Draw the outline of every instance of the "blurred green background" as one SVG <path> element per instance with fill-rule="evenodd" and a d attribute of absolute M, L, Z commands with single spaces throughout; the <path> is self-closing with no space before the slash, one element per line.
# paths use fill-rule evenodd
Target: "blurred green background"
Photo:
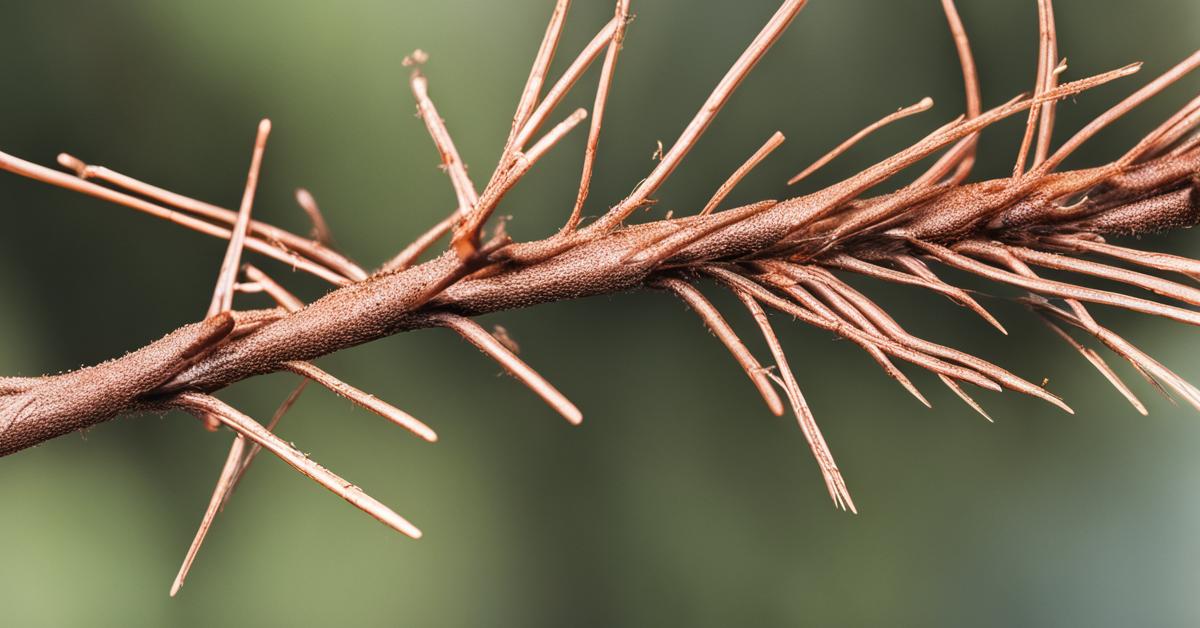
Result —
<path fill-rule="evenodd" d="M 0 618 L 9 626 L 418 625 L 451 626 L 1014 626 L 1186 626 L 1199 624 L 1200 420 L 1133 381 L 1152 413 L 1141 418 L 1086 364 L 1016 306 L 991 302 L 1013 335 L 1005 339 L 960 308 L 920 292 L 863 283 L 908 326 L 946 344 L 971 349 L 1067 397 L 1074 417 L 1014 393 L 978 395 L 998 423 L 986 424 L 925 373 L 909 369 L 936 406 L 927 412 L 852 346 L 778 318 L 796 370 L 861 509 L 857 517 L 833 509 L 794 420 L 771 418 L 724 350 L 681 305 L 660 294 L 617 295 L 486 317 L 511 331 L 525 356 L 585 410 L 584 426 L 571 428 L 476 351 L 444 331 L 412 333 L 332 356 L 322 366 L 429 421 L 443 439 L 430 446 L 321 390 L 311 389 L 282 425 L 281 433 L 424 528 L 423 541 L 405 540 L 264 455 L 219 519 L 179 599 L 166 595 L 231 441 L 182 415 L 121 420 L 0 460 Z M 275 121 L 255 215 L 303 232 L 307 227 L 290 194 L 299 185 L 313 190 L 345 251 L 369 266 L 384 260 L 452 207 L 453 195 L 414 108 L 400 60 L 415 47 L 428 51 L 431 92 L 479 184 L 493 165 L 551 5 L 550 0 L 61 2 L 8 2 L 0 14 L 0 149 L 50 166 L 61 150 L 180 192 L 232 207 L 239 200 L 256 122 L 265 115 Z M 961 78 L 941 11 L 935 0 L 814 0 L 742 88 L 662 193 L 653 214 L 696 211 L 728 173 L 777 128 L 790 139 L 737 190 L 731 202 L 790 194 L 781 182 L 867 122 L 930 94 L 935 110 L 881 132 L 801 186 L 807 191 L 846 176 L 926 133 L 962 110 Z M 0 373 L 28 375 L 69 369 L 118 355 L 204 313 L 224 244 L 117 207 L 6 174 L 0 177 Z M 649 170 L 656 139 L 670 144 L 728 66 L 776 8 L 775 2 L 635 0 L 633 24 L 618 68 L 588 214 L 623 196 Z M 1144 59 L 1144 73 L 1063 103 L 1058 139 L 1197 47 L 1200 4 L 1190 0 L 1057 0 L 1060 47 L 1074 78 Z M 1037 30 L 1035 2 L 963 0 L 960 8 L 975 47 L 987 106 L 1033 86 Z M 518 238 L 542 237 L 562 222 L 572 202 L 585 132 L 576 132 L 504 202 Z M 1185 376 L 1200 380 L 1200 334 L 1176 324 L 1096 310 L 1111 324 Z M 1089 142 L 1073 164 L 1098 163 L 1118 154 L 1200 89 L 1194 76 Z M 294 382 L 274 375 L 237 385 L 222 397 L 264 420 Z M 612 12 L 608 1 L 578 0 L 569 20 L 556 74 Z M 986 132 L 979 176 L 1001 176 L 1010 169 L 1023 117 Z M 1194 233 L 1146 240 L 1145 245 L 1200 256 Z M 264 262 L 295 291 L 314 299 L 323 286 Z M 762 354 L 751 324 L 729 300 L 709 289 Z M 590 106 L 595 67 L 568 106 Z"/>

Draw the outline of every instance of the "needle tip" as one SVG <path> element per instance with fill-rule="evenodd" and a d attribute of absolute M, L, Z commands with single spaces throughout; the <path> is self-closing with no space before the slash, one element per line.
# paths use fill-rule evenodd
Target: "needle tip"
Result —
<path fill-rule="evenodd" d="M 395 527 L 404 534 L 415 540 L 420 540 L 423 536 L 423 532 L 417 527 L 405 520 L 400 519 Z"/>
<path fill-rule="evenodd" d="M 81 176 L 87 166 L 81 160 L 65 152 L 57 155 L 57 161 L 63 168 L 74 171 L 77 175 Z"/>

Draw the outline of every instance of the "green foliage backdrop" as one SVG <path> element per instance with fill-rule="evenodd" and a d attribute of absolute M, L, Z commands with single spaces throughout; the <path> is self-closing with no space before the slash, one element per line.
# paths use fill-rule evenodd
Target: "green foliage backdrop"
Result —
<path fill-rule="evenodd" d="M 1144 391 L 1152 416 L 1138 417 L 1098 375 L 1015 306 L 998 305 L 1009 339 L 945 301 L 907 290 L 870 286 L 904 323 L 938 341 L 974 350 L 1068 397 L 1075 417 L 1012 393 L 979 395 L 998 423 L 986 424 L 924 373 L 914 373 L 936 406 L 926 412 L 853 347 L 797 325 L 779 325 L 799 376 L 862 511 L 857 517 L 832 509 L 796 424 L 769 416 L 737 368 L 688 311 L 662 294 L 621 295 L 492 316 L 517 338 L 525 356 L 585 410 L 584 426 L 572 428 L 447 331 L 407 334 L 328 358 L 326 368 L 429 421 L 443 438 L 430 446 L 320 390 L 311 390 L 282 426 L 283 435 L 411 518 L 428 533 L 419 543 L 399 537 L 265 456 L 219 519 L 179 599 L 165 595 L 220 467 L 230 434 L 209 434 L 184 415 L 122 420 L 0 460 L 0 617 L 11 626 L 411 625 L 482 626 L 734 625 L 1055 626 L 1194 625 L 1198 622 L 1200 419 Z M 343 249 L 366 264 L 381 261 L 450 209 L 454 198 L 413 106 L 400 60 L 415 47 L 429 51 L 431 91 L 478 181 L 494 162 L 551 2 L 462 0 L 9 2 L 0 2 L 0 149 L 47 164 L 62 150 L 181 192 L 231 206 L 239 199 L 255 125 L 262 115 L 274 120 L 256 215 L 304 230 L 290 191 L 307 185 L 322 204 Z M 935 111 L 885 130 L 805 184 L 805 190 L 846 176 L 961 111 L 960 74 L 941 12 L 934 0 L 813 0 L 661 193 L 660 211 L 694 212 L 731 170 L 777 128 L 790 139 L 731 199 L 779 198 L 783 180 L 868 121 L 929 94 Z M 109 358 L 203 315 L 224 245 L 116 207 L 6 175 L 0 177 L 0 373 L 54 372 Z M 656 139 L 669 143 L 775 6 L 769 1 L 634 0 L 634 21 L 617 74 L 589 214 L 597 214 L 649 171 Z M 1197 47 L 1200 6 L 1189 0 L 1058 0 L 1060 46 L 1074 78 L 1141 59 L 1144 73 L 1069 101 L 1060 110 L 1059 138 Z M 1031 88 L 1035 68 L 1035 2 L 962 0 L 960 8 L 975 46 L 987 105 Z M 584 133 L 578 133 L 541 165 L 502 206 L 517 237 L 540 237 L 561 223 L 573 200 Z M 1107 319 L 1185 376 L 1200 378 L 1200 333 L 1179 325 L 1105 313 Z M 1108 160 L 1197 91 L 1194 77 L 1104 133 L 1074 163 Z M 288 376 L 274 376 L 236 386 L 222 396 L 263 419 L 292 385 Z M 612 10 L 607 1 L 579 0 L 568 25 L 563 57 L 581 46 Z M 1009 170 L 1020 121 L 987 132 L 980 173 L 995 176 Z M 322 287 L 267 265 L 308 298 Z M 1200 255 L 1195 233 L 1171 236 L 1172 249 Z"/>

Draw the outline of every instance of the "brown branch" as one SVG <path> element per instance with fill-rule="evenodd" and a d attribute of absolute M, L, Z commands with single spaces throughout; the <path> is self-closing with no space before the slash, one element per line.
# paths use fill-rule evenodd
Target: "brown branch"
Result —
<path fill-rule="evenodd" d="M 780 202 L 763 201 L 711 214 L 731 188 L 783 138 L 778 133 L 732 176 L 698 215 L 625 225 L 632 212 L 646 204 L 692 149 L 731 95 L 804 6 L 804 0 L 786 0 L 723 78 L 650 175 L 591 226 L 576 230 L 588 190 L 604 108 L 628 16 L 626 0 L 541 100 L 542 89 L 560 37 L 569 1 L 558 0 L 520 99 L 500 160 L 483 192 L 476 192 L 417 71 L 411 76 L 414 96 L 456 190 L 457 210 L 371 275 L 328 247 L 328 228 L 310 195 L 296 196 L 314 223 L 314 241 L 250 219 L 267 126 L 260 131 L 240 211 L 234 212 L 190 199 L 64 155 L 59 160 L 78 174 L 74 177 L 0 153 L 0 169 L 130 207 L 229 242 L 209 317 L 105 364 L 41 378 L 0 378 L 0 456 L 119 416 L 174 408 L 227 425 L 238 434 L 172 592 L 180 586 L 210 525 L 261 447 L 390 526 L 415 538 L 421 532 L 385 506 L 320 466 L 271 432 L 301 390 L 292 393 L 266 428 L 211 395 L 246 378 L 286 370 L 300 374 L 431 440 L 437 435 L 424 423 L 311 365 L 312 360 L 397 333 L 434 326 L 449 327 L 488 354 L 574 424 L 582 418 L 578 409 L 495 337 L 468 317 L 551 302 L 651 288 L 666 289 L 683 299 L 730 350 L 775 415 L 785 408 L 772 383 L 783 388 L 837 506 L 856 509 L 764 311 L 764 305 L 860 346 L 919 399 L 928 402 L 892 361 L 898 359 L 932 372 L 974 409 L 987 416 L 959 382 L 995 391 L 1007 388 L 1072 410 L 1048 391 L 980 358 L 909 334 L 876 302 L 829 272 L 838 269 L 937 291 L 1004 329 L 968 292 L 940 280 L 917 256 L 1033 293 L 1022 299 L 1104 374 L 1141 412 L 1145 408 L 1095 352 L 1075 342 L 1060 326 L 1075 326 L 1119 354 L 1156 386 L 1169 389 L 1200 410 L 1200 390 L 1097 322 L 1082 303 L 1098 303 L 1200 325 L 1200 312 L 1075 283 L 1080 275 L 1118 281 L 1190 304 L 1200 304 L 1200 290 L 1144 272 L 1074 257 L 1094 253 L 1143 268 L 1200 277 L 1200 262 L 1106 244 L 1105 235 L 1137 235 L 1200 224 L 1200 153 L 1187 135 L 1200 120 L 1200 107 L 1194 99 L 1116 161 L 1086 170 L 1054 172 L 1064 159 L 1098 131 L 1200 65 L 1199 51 L 1095 119 L 1049 156 L 1053 102 L 1138 71 L 1138 63 L 1059 86 L 1053 14 L 1048 0 L 1040 2 L 1039 72 L 1034 93 L 982 112 L 975 68 L 962 24 L 951 0 L 942 1 L 963 69 L 967 113 L 891 156 L 826 189 Z M 597 91 L 581 181 L 566 228 L 542 241 L 511 244 L 500 225 L 486 242 L 481 232 L 504 197 L 542 157 L 588 114 L 580 108 L 526 148 L 556 106 L 603 50 L 608 50 Z M 1029 110 L 1015 177 L 966 184 L 979 133 L 1000 120 Z M 693 281 L 704 275 L 734 291 L 761 329 L 779 372 L 764 369 Z M 290 264 L 338 287 L 307 305 L 255 266 L 245 265 L 246 283 L 235 283 L 244 249 Z M 946 153 L 911 185 L 870 198 L 865 193 L 947 147 Z M 234 292 L 266 292 L 280 307 L 246 311 L 232 309 Z M 460 220 L 448 251 L 422 264 L 416 260 Z M 1042 279 L 1027 264 L 1069 272 L 1069 280 Z M 1032 170 L 1022 172 L 1036 123 L 1038 134 Z M 1065 310 L 1044 297 L 1066 299 Z M 90 182 L 98 179 L 129 193 Z"/>
<path fill-rule="evenodd" d="M 542 303 L 636 289 L 655 279 L 655 269 L 622 261 L 629 250 L 678 230 L 680 224 L 695 229 L 721 219 L 722 214 L 684 218 L 626 229 L 595 240 L 534 266 L 506 268 L 489 277 L 462 281 L 471 268 L 461 266 L 453 252 L 405 271 L 386 273 L 334 291 L 305 308 L 221 344 L 202 359 L 180 364 L 157 345 L 150 345 L 145 358 L 159 369 L 172 370 L 171 382 L 137 385 L 103 383 L 128 377 L 128 372 L 109 365 L 98 367 L 105 378 L 89 385 L 95 397 L 70 390 L 59 402 L 26 412 L 8 423 L 25 428 L 0 430 L 0 452 L 10 452 L 120 414 L 139 413 L 147 396 L 168 395 L 190 388 L 212 392 L 248 377 L 280 370 L 289 362 L 306 361 L 391 334 L 426 326 L 423 313 L 444 310 L 467 316 Z M 785 233 L 798 207 L 794 204 L 782 203 L 716 231 L 665 261 L 663 265 L 694 264 L 744 256 L 773 246 Z M 1125 306 L 1133 302 L 1140 311 L 1166 315 L 1187 322 L 1200 322 L 1195 313 L 1169 306 L 1050 281 L 1048 294 Z M 49 394 L 67 375 L 42 379 L 24 394 Z M 999 281 L 1026 286 L 1034 285 L 1004 271 L 988 271 L 988 275 Z M 908 274 L 897 274 L 916 284 L 943 291 L 947 288 L 921 281 Z M 823 258 L 821 264 L 837 264 L 840 257 Z M 83 371 L 89 382 L 97 371 Z M 806 322 L 824 325 L 816 318 Z"/>

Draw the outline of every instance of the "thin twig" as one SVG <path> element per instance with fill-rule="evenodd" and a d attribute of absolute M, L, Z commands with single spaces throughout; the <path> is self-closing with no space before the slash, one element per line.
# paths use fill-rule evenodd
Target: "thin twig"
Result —
<path fill-rule="evenodd" d="M 239 433 L 234 439 L 199 527 L 192 541 L 170 590 L 170 596 L 175 597 L 181 588 L 208 533 L 217 514 L 221 509 L 243 462 L 243 456 L 246 446 L 246 438 Z M 199 415 L 203 419 L 212 416 L 225 420 L 218 414 L 208 410 Z"/>
<path fill-rule="evenodd" d="M 410 431 L 428 442 L 436 442 L 439 438 L 434 430 L 416 418 L 370 394 L 356 388 L 344 382 L 325 371 L 308 362 L 295 361 L 284 364 L 288 370 L 307 378 L 360 406 Z"/>
<path fill-rule="evenodd" d="M 331 231 L 315 199 L 309 190 L 299 187 L 295 192 L 296 201 L 309 218 L 312 225 L 311 237 L 321 244 L 327 247 L 332 246 L 332 236 Z"/>
<path fill-rule="evenodd" d="M 1058 99 L 1093 88 L 1113 80 L 1136 73 L 1141 67 L 1141 63 L 1133 63 L 1120 68 L 1062 85 L 1038 97 L 1030 99 L 1019 98 L 970 119 L 960 118 L 936 130 L 920 141 L 873 165 L 840 183 L 823 190 L 820 195 L 822 202 L 810 204 L 794 218 L 795 228 L 799 229 L 827 216 L 832 211 L 943 147 L 971 135 L 1003 119 L 1026 109 L 1034 104 Z M 1037 182 L 1037 178 L 1030 178 L 1031 182 Z"/>
<path fill-rule="evenodd" d="M 465 217 L 474 209 L 478 201 L 478 195 L 455 145 L 443 121 L 428 94 L 428 82 L 417 65 L 411 73 L 410 85 L 417 103 L 418 110 L 439 153 L 444 167 L 450 179 L 456 194 L 460 214 Z"/>
<path fill-rule="evenodd" d="M 960 253 L 937 244 L 914 240 L 912 243 L 948 266 L 976 274 L 992 280 L 1011 284 L 1044 295 L 1102 304 L 1166 318 L 1193 325 L 1200 325 L 1200 313 L 1122 294 L 1073 285 L 1048 279 L 1033 279 L 987 265 Z M 955 249 L 975 255 L 997 254 L 996 247 L 979 241 L 966 244 L 960 243 Z"/>
<path fill-rule="evenodd" d="M 1200 290 L 1151 275 L 1081 259 L 1039 251 L 1024 247 L 1007 245 L 1006 249 L 1024 262 L 1051 269 L 1089 275 L 1137 287 L 1164 296 L 1193 305 L 1200 306 Z"/>
<path fill-rule="evenodd" d="M 970 309 L 990 324 L 1007 334 L 1006 330 L 992 315 L 982 308 L 973 307 L 974 300 L 965 290 L 939 280 L 934 280 L 918 275 L 901 272 L 842 254 L 823 259 L 830 267 L 839 268 L 888 282 L 916 286 L 937 292 Z"/>
<path fill-rule="evenodd" d="M 1134 108 L 1171 85 L 1190 72 L 1200 66 L 1200 50 L 1197 50 L 1175 66 L 1150 82 L 1096 118 L 1064 143 L 1051 155 L 1029 174 L 1043 175 L 1051 171 L 1089 139 L 1101 130 Z"/>
<path fill-rule="evenodd" d="M 942 374 L 937 374 L 938 378 L 965 403 L 989 422 L 994 423 L 994 419 L 988 414 L 976 400 L 972 397 L 956 382 L 952 379 Z"/>
<path fill-rule="evenodd" d="M 714 211 L 742 179 L 746 176 L 777 148 L 782 144 L 785 138 L 781 132 L 777 131 L 742 164 L 730 176 L 718 189 L 699 213 L 699 215 L 707 215 Z"/>
<path fill-rule="evenodd" d="M 523 149 L 548 118 L 550 114 L 572 88 L 577 81 L 590 66 L 611 43 L 618 29 L 624 24 L 618 17 L 614 17 L 598 32 L 553 86 L 531 114 L 514 140 L 513 151 L 519 151 Z"/>
<path fill-rule="evenodd" d="M 128 207 L 147 214 L 207 235 L 227 240 L 233 235 L 231 230 L 114 190 L 0 152 L 0 168 L 18 175 Z M 321 278 L 334 285 L 343 286 L 350 284 L 351 280 L 323 265 L 318 264 L 291 251 L 256 237 L 248 237 L 245 241 L 246 248 Z"/>
<path fill-rule="evenodd" d="M 1046 67 L 1052 69 L 1042 80 L 1041 89 L 1046 91 L 1054 87 L 1060 74 L 1066 70 L 1065 59 L 1060 61 L 1058 57 L 1057 36 L 1054 12 L 1051 0 L 1039 0 L 1039 39 L 1045 42 L 1044 49 L 1040 44 L 1039 52 L 1046 62 Z M 1052 101 L 1042 105 L 1038 134 L 1033 167 L 1039 166 L 1048 156 L 1052 142 L 1056 103 Z M 1045 35 L 1040 34 L 1044 31 Z"/>
<path fill-rule="evenodd" d="M 734 290 L 735 294 L 754 318 L 775 360 L 783 386 L 799 425 L 818 463 L 830 494 L 836 505 L 856 513 L 856 508 L 830 450 L 803 395 L 787 360 L 786 355 L 763 308 L 749 293 L 741 290 Z"/>
<path fill-rule="evenodd" d="M 1038 63 L 1034 94 L 1038 96 L 1053 87 L 1056 75 L 1054 71 L 1056 60 L 1056 37 L 1050 0 L 1038 0 L 1039 24 L 1039 44 Z M 1052 119 L 1052 112 L 1047 116 L 1041 115 L 1043 107 L 1053 107 L 1053 102 L 1045 105 L 1038 104 L 1030 108 L 1025 130 L 1013 170 L 1013 178 L 1019 177 L 1024 173 L 1026 160 L 1030 146 L 1033 141 L 1035 128 L 1042 122 Z M 1040 148 L 1043 142 L 1048 146 L 1051 134 L 1050 129 L 1039 130 L 1038 143 Z M 1035 166 L 1042 161 L 1035 156 Z"/>
<path fill-rule="evenodd" d="M 500 161 L 500 167 L 503 167 L 510 152 L 516 149 L 515 138 L 526 123 L 537 102 L 550 65 L 552 61 L 563 29 L 570 0 L 557 0 L 544 36 L 537 53 L 528 78 L 520 96 L 509 137 L 506 143 L 504 154 Z"/>
<path fill-rule="evenodd" d="M 220 269 L 216 286 L 207 316 L 211 317 L 221 312 L 231 311 L 234 291 L 233 287 L 241 262 L 241 257 L 250 221 L 250 217 L 262 162 L 266 141 L 271 129 L 271 122 L 265 118 L 259 125 L 250 167 L 240 207 L 237 221 L 234 225 L 227 250 Z"/>
<path fill-rule="evenodd" d="M 1082 345 L 1068 333 L 1050 319 L 1048 315 L 1043 312 L 1039 311 L 1040 316 L 1045 324 L 1059 337 L 1080 354 L 1099 371 L 1120 394 L 1143 416 L 1148 415 L 1148 410 L 1125 383 L 1096 351 Z"/>
<path fill-rule="evenodd" d="M 519 358 L 516 354 L 485 329 L 469 318 L 443 313 L 430 316 L 428 320 L 431 324 L 445 327 L 451 329 L 497 362 L 516 378 L 528 387 L 572 424 L 577 425 L 582 422 L 582 414 L 576 406 L 543 377 Z"/>
<path fill-rule="evenodd" d="M 214 397 L 202 393 L 188 392 L 175 396 L 170 405 L 186 411 L 209 413 L 219 417 L 224 424 L 245 438 L 258 444 L 275 455 L 298 471 L 396 531 L 415 539 L 421 538 L 422 532 L 412 524 L 383 504 L 368 495 L 358 487 L 326 469 L 246 415 Z"/>
<path fill-rule="evenodd" d="M 285 289 L 273 279 L 259 269 L 251 265 L 245 265 L 244 272 L 248 278 L 260 285 L 264 291 L 282 307 L 289 312 L 296 312 L 304 307 L 304 303 L 290 292 Z"/>
<path fill-rule="evenodd" d="M 769 409 L 774 415 L 779 416 L 784 412 L 782 402 L 772 387 L 764 369 L 711 302 L 698 290 L 687 282 L 673 278 L 664 278 L 657 281 L 654 286 L 670 291 L 686 303 L 726 347 L 753 383 Z"/>
<path fill-rule="evenodd" d="M 919 366 L 927 370 L 970 382 L 983 388 L 999 391 L 999 385 L 975 371 L 937 359 L 899 344 L 889 339 L 871 335 L 816 314 L 792 302 L 777 295 L 761 285 L 727 269 L 709 265 L 702 268 L 705 273 L 709 274 L 730 288 L 747 291 L 762 303 L 792 316 L 806 324 L 831 332 L 860 344 L 874 344 L 893 356 Z"/>
<path fill-rule="evenodd" d="M 772 275 L 764 274 L 763 279 L 782 291 L 808 309 L 821 316 L 842 326 L 852 326 L 867 334 L 880 336 L 879 330 L 857 311 L 840 298 L 822 301 L 793 281 L 785 283 L 779 281 Z M 864 349 L 889 377 L 893 378 L 924 406 L 932 407 L 928 400 L 908 377 L 893 363 L 879 346 L 872 342 L 867 341 L 858 343 Z M 824 297 L 833 297 L 832 293 L 826 293 Z M 794 280 L 801 280 L 793 275 Z"/>
<path fill-rule="evenodd" d="M 90 165 L 66 153 L 59 153 L 58 164 L 72 171 L 81 179 L 101 180 L 152 200 L 225 225 L 233 225 L 237 220 L 238 212 L 197 200 L 141 181 L 102 166 Z M 263 222 L 251 219 L 250 232 L 265 242 L 296 259 L 300 256 L 352 281 L 360 281 L 367 278 L 367 273 L 352 261 L 320 242 L 311 240 Z M 122 200 L 136 197 L 103 195 L 100 190 L 112 191 L 102 187 L 77 187 L 65 185 L 62 179 L 51 180 L 29 173 L 17 172 L 26 176 L 143 211 L 148 211 L 142 206 L 134 205 Z M 194 223 L 186 223 L 150 210 L 149 213 L 192 228 Z M 253 239 L 246 244 L 253 249 Z"/>
<path fill-rule="evenodd" d="M 822 281 L 844 296 L 889 337 L 912 348 L 940 358 L 961 364 L 983 374 L 1008 389 L 1038 398 L 1048 402 L 1069 413 L 1074 413 L 1060 398 L 996 365 L 964 352 L 940 345 L 910 334 L 893 319 L 885 310 L 863 294 L 824 269 L 816 268 L 811 270 L 820 277 Z"/>
<path fill-rule="evenodd" d="M 847 139 L 806 168 L 787 181 L 787 185 L 794 185 L 847 151 L 863 139 L 878 130 L 894 122 L 912 115 L 929 110 L 933 105 L 933 99 L 926 97 L 917 103 L 900 109 L 885 116 L 862 129 Z"/>
<path fill-rule="evenodd" d="M 396 272 L 404 270 L 412 266 L 425 251 L 442 237 L 451 232 L 460 217 L 460 212 L 456 209 L 455 211 L 424 233 L 407 246 L 397 255 L 381 266 L 381 272 Z"/>
<path fill-rule="evenodd" d="M 488 220 L 502 199 L 545 153 L 553 147 L 587 116 L 587 111 L 581 108 L 576 110 L 542 137 L 527 152 L 517 152 L 512 159 L 512 166 L 506 171 L 498 182 L 485 188 L 475 208 L 455 229 L 452 244 L 460 259 L 465 261 L 473 258 L 478 252 L 479 235 L 483 226 Z"/>
<path fill-rule="evenodd" d="M 966 119 L 972 119 L 981 115 L 981 99 L 978 75 L 968 36 L 953 0 L 942 0 L 942 7 L 953 38 L 963 77 L 966 103 Z M 978 134 L 972 134 L 963 139 L 934 164 L 927 172 L 917 179 L 914 185 L 921 186 L 938 183 L 952 168 L 956 171 L 951 181 L 957 184 L 968 176 L 974 165 Z"/>
<path fill-rule="evenodd" d="M 608 96 L 611 86 L 616 64 L 623 42 L 624 34 L 629 21 L 629 0 L 616 0 L 615 17 L 618 21 L 618 25 L 609 43 L 601 73 L 592 110 L 592 118 L 584 158 L 579 189 L 574 207 L 566 224 L 563 228 L 563 233 L 574 231 L 582 217 L 582 211 L 588 195 Z"/>
<path fill-rule="evenodd" d="M 1140 251 L 1103 242 L 1081 238 L 1049 237 L 1044 240 L 1054 245 L 1067 247 L 1072 250 L 1105 255 L 1123 261 L 1154 269 L 1182 274 L 1196 281 L 1200 281 L 1200 261 L 1170 254 L 1147 251 Z"/>
<path fill-rule="evenodd" d="M 912 274 L 933 283 L 939 284 L 953 291 L 959 303 L 974 312 L 1003 334 L 1008 335 L 1006 328 L 989 312 L 981 305 L 966 291 L 955 287 L 943 281 L 920 259 L 906 255 L 899 255 L 892 258 L 894 262 Z"/>
<path fill-rule="evenodd" d="M 700 138 L 739 85 L 780 36 L 805 5 L 808 0 L 785 0 L 777 11 L 725 75 L 715 88 L 692 120 L 653 170 L 628 197 L 588 228 L 593 234 L 611 231 L 647 200 L 665 181 Z"/>
<path fill-rule="evenodd" d="M 311 381 L 302 377 L 298 383 L 276 409 L 265 428 L 273 434 L 281 420 L 294 406 Z M 243 478 L 249 467 L 262 448 L 259 444 L 253 443 L 246 452 L 232 484 L 226 493 L 225 500 L 227 502 L 233 491 Z"/>

